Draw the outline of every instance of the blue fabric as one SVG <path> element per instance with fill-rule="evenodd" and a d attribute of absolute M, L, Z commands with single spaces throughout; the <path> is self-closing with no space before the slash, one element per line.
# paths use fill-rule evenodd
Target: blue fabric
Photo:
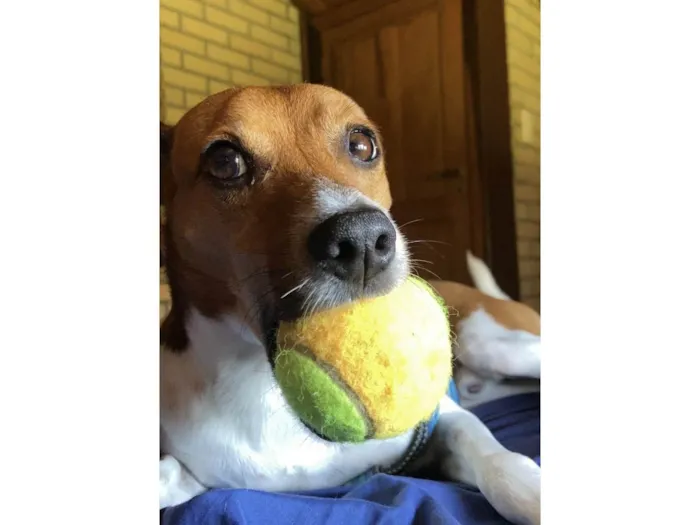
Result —
<path fill-rule="evenodd" d="M 224 524 L 231 525 L 352 525 L 365 524 L 398 525 L 419 524 L 504 525 L 509 523 L 499 516 L 479 492 L 460 484 L 377 474 L 360 484 L 297 494 L 279 494 L 247 490 L 212 490 L 184 504 L 161 511 L 161 524 L 166 525 Z M 539 394 L 524 394 L 490 402 L 472 410 L 487 426 L 501 443 L 509 449 L 525 454 L 540 464 L 540 401 Z"/>

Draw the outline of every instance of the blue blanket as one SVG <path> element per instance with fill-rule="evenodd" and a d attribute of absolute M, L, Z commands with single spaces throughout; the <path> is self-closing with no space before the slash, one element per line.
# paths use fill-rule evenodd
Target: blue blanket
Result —
<path fill-rule="evenodd" d="M 248 490 L 212 490 L 184 504 L 161 511 L 161 524 L 166 525 L 224 524 L 237 525 L 346 525 L 369 524 L 396 525 L 421 524 L 503 525 L 509 523 L 499 516 L 479 492 L 463 485 L 449 482 L 377 474 L 364 483 L 354 486 L 294 494 L 279 494 Z M 529 456 L 540 463 L 540 394 L 525 394 L 491 402 L 475 408 L 473 412 L 482 420 L 505 447 Z"/>

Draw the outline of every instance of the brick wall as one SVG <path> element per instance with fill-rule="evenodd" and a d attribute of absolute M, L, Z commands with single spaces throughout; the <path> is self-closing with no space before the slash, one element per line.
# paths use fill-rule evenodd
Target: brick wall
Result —
<path fill-rule="evenodd" d="M 514 183 L 517 237 L 521 290 L 521 299 L 538 310 L 540 306 L 540 0 L 505 0 L 508 68 L 510 91 L 512 146 L 514 158 Z"/>
<path fill-rule="evenodd" d="M 301 82 L 301 52 L 298 10 L 287 0 L 160 0 L 160 38 L 162 101 L 161 117 L 166 123 L 173 124 L 189 109 L 208 95 L 236 85 L 263 85 Z"/>

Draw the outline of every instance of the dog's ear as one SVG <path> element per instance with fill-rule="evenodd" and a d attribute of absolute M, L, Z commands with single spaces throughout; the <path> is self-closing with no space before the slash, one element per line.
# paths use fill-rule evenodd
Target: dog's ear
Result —
<path fill-rule="evenodd" d="M 162 268 L 165 264 L 165 259 L 166 255 L 165 250 L 166 245 L 164 237 L 165 235 L 165 221 L 164 204 L 167 202 L 172 191 L 172 184 L 169 165 L 170 161 L 169 158 L 172 145 L 173 131 L 173 127 L 169 125 L 165 124 L 161 120 L 160 125 L 160 218 L 160 265 Z"/>
<path fill-rule="evenodd" d="M 173 126 L 167 125 L 161 121 L 160 125 L 160 204 L 163 205 L 167 200 L 170 190 L 171 183 L 169 173 L 170 152 L 172 147 L 173 135 Z"/>

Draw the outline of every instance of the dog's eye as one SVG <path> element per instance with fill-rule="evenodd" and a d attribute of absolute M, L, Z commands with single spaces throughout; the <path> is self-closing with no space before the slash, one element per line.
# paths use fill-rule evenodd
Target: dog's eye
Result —
<path fill-rule="evenodd" d="M 348 139 L 348 148 L 350 155 L 360 162 L 367 163 L 371 162 L 377 158 L 379 153 L 375 138 L 372 132 L 366 128 L 355 128 L 350 133 Z"/>
<path fill-rule="evenodd" d="M 248 171 L 248 166 L 243 154 L 232 144 L 227 142 L 220 142 L 214 144 L 208 148 L 206 155 L 205 170 L 210 176 L 223 182 L 233 182 L 245 175 Z"/>

